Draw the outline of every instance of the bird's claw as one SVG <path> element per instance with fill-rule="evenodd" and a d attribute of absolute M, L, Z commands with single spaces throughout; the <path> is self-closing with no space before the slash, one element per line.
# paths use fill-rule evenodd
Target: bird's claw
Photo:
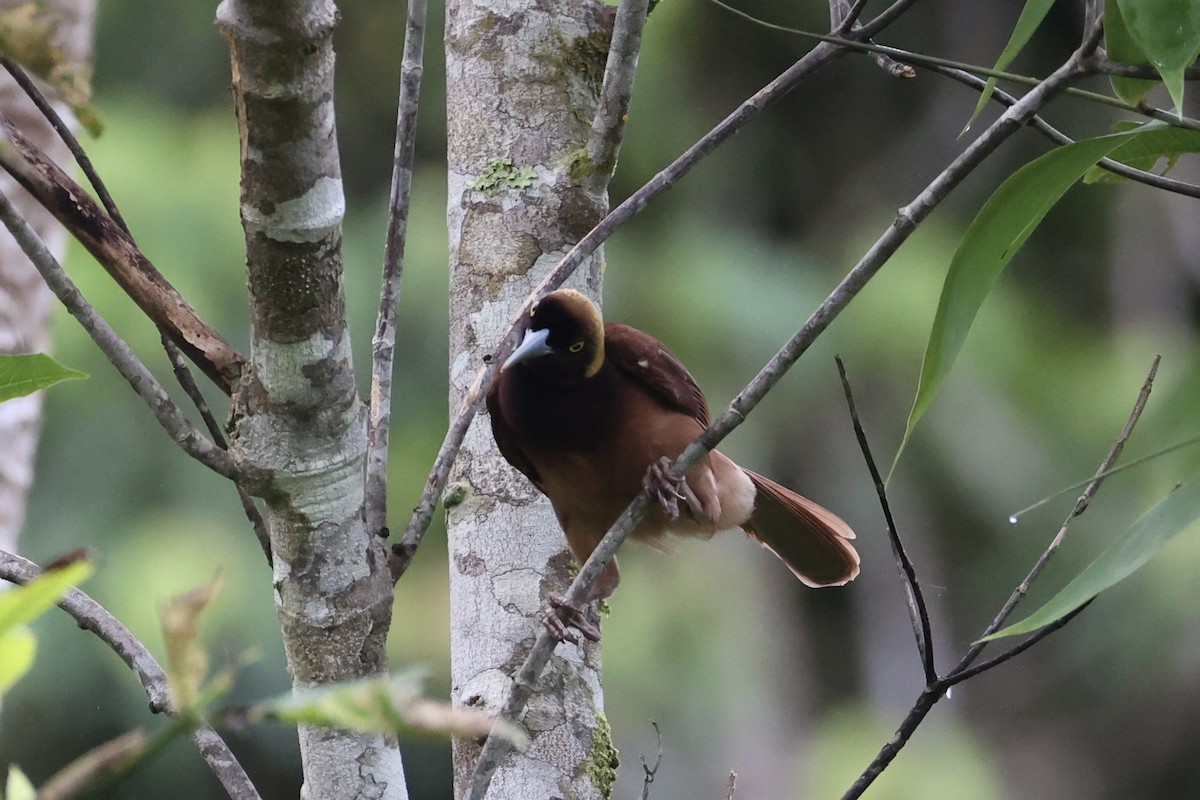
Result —
<path fill-rule="evenodd" d="M 576 645 L 580 644 L 579 638 L 570 628 L 576 629 L 588 641 L 596 642 L 600 641 L 600 630 L 589 621 L 583 608 L 556 594 L 550 594 L 542 608 L 542 618 L 543 624 L 559 642 L 566 641 Z"/>
<path fill-rule="evenodd" d="M 700 512 L 699 502 L 684 478 L 675 476 L 671 468 L 672 460 L 664 456 L 650 466 L 643 480 L 644 488 L 652 493 L 671 520 L 677 520 L 680 515 L 679 501 L 683 500 L 694 516 Z"/>

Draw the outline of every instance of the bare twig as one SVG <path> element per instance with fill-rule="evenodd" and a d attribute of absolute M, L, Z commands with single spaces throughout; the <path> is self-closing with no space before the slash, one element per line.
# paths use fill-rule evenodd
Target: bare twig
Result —
<path fill-rule="evenodd" d="M 80 187 L 5 118 L 0 117 L 0 164 L 56 218 L 85 247 L 164 334 L 170 336 L 190 358 L 226 393 L 231 392 L 246 359 L 196 312 L 144 255 L 124 230 Z"/>
<path fill-rule="evenodd" d="M 607 58 L 600 98 L 586 147 L 588 174 L 586 184 L 591 191 L 602 192 L 613 172 L 622 141 L 639 58 L 642 36 L 648 12 L 649 0 L 621 0 L 617 8 L 613 32 Z"/>
<path fill-rule="evenodd" d="M 932 708 L 952 686 L 997 666 L 1025 651 L 1071 621 L 1089 605 L 1090 601 L 1066 616 L 1038 630 L 1031 636 L 1005 652 L 976 666 L 971 665 L 987 644 L 981 641 L 974 644 L 946 676 L 926 685 L 892 738 L 882 748 L 843 796 L 842 800 L 853 800 L 859 797 L 898 754 Z M 1071 521 L 1085 510 L 1102 483 L 1105 475 L 1122 451 L 1145 406 L 1160 359 L 1156 357 L 1125 426 L 1114 442 L 1092 481 L 1081 496 L 1056 535 L 1025 578 L 1005 603 L 995 618 L 980 636 L 985 637 L 998 630 L 1059 547 Z"/>
<path fill-rule="evenodd" d="M 105 355 L 148 406 L 157 422 L 184 451 L 202 464 L 227 477 L 235 478 L 237 470 L 230 455 L 218 447 L 190 422 L 128 345 L 87 301 L 29 225 L 19 214 L 6 196 L 0 193 L 0 219 L 61 302 L 80 323 Z"/>
<path fill-rule="evenodd" d="M 132 670 L 148 697 L 151 711 L 155 713 L 169 713 L 171 706 L 166 673 L 142 643 L 117 619 L 85 593 L 77 589 L 70 589 L 57 604 L 72 617 L 82 629 L 92 632 L 110 647 Z M 232 800 L 260 800 L 259 795 L 237 759 L 217 733 L 206 722 L 191 730 L 191 739 Z M 0 551 L 0 579 L 23 585 L 38 577 L 42 571 L 36 564 L 15 554 Z"/>
<path fill-rule="evenodd" d="M 906 552 L 898 533 L 888 501 L 884 482 L 873 458 L 855 406 L 849 381 L 841 357 L 837 356 L 836 361 L 856 436 L 876 490 L 887 525 L 889 539 L 900 573 L 912 625 L 927 685 L 933 684 L 938 678 L 936 669 L 930 622 L 927 608 L 914 567 Z"/>
<path fill-rule="evenodd" d="M 900 210 L 896 220 L 857 263 L 796 334 L 772 358 L 699 437 L 670 466 L 675 475 L 686 475 L 706 454 L 743 421 L 764 396 L 869 281 L 923 220 L 967 175 L 1057 93 L 1080 74 L 1080 60 L 1099 43 L 1099 28 L 1089 31 L 1085 43 L 1067 61 L 992 124 L 908 205 Z M 621 544 L 650 508 L 651 498 L 644 490 L 629 505 L 595 548 L 564 595 L 568 604 L 582 604 L 600 573 Z M 548 630 L 543 630 L 514 678 L 514 684 L 499 713 L 507 720 L 515 720 L 531 695 L 537 679 L 553 651 L 556 642 Z M 473 777 L 467 800 L 481 800 L 508 745 L 494 735 L 484 743 Z"/>
<path fill-rule="evenodd" d="M 737 778 L 737 773 L 733 771 L 730 771 L 726 789 L 725 800 L 734 800 L 736 790 Z"/>
<path fill-rule="evenodd" d="M 607 215 L 567 253 L 533 291 L 512 322 L 508 332 L 498 345 L 487 365 L 478 372 L 447 431 L 425 485 L 425 489 L 400 542 L 394 545 L 393 575 L 398 577 L 407 568 L 429 525 L 466 432 L 481 406 L 496 369 L 516 346 L 516 331 L 534 300 L 561 285 L 581 263 L 618 229 L 643 209 L 655 197 L 664 192 L 765 107 L 787 94 L 799 81 L 846 52 L 838 46 L 823 44 L 814 48 L 791 67 L 748 99 L 674 161 Z M 916 0 L 899 0 L 854 35 L 873 35 L 881 30 L 880 18 L 886 17 L 889 22 Z"/>
<path fill-rule="evenodd" d="M 415 156 L 416 126 L 423 66 L 423 53 L 428 0 L 409 0 L 401 72 L 387 233 L 380 303 L 372 346 L 373 362 L 368 417 L 368 434 L 364 507 L 368 532 L 387 537 L 387 499 L 390 419 L 396 330 L 395 323 L 402 278 Z"/>
<path fill-rule="evenodd" d="M 865 6 L 867 0 L 858 0 L 852 7 L 848 0 L 829 0 L 831 24 L 831 32 L 835 35 L 840 36 L 862 29 L 857 21 Z M 870 54 L 877 65 L 893 78 L 910 79 L 915 77 L 915 71 L 910 65 L 899 62 L 882 53 L 876 52 Z"/>
<path fill-rule="evenodd" d="M 640 757 L 644 773 L 644 778 L 642 791 L 640 795 L 640 800 L 649 800 L 650 796 L 650 788 L 656 777 L 657 772 L 661 765 L 663 756 L 662 735 L 657 722 L 650 720 L 655 732 L 657 741 L 657 749 L 655 761 L 653 767 L 648 767 L 644 754 Z"/>

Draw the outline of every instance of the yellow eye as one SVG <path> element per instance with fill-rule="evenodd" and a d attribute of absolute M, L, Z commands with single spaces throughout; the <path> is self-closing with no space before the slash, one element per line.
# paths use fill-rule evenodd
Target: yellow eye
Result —
<path fill-rule="evenodd" d="M 581 340 L 573 344 L 569 347 L 569 351 L 573 353 L 578 353 L 584 348 L 585 342 Z"/>
<path fill-rule="evenodd" d="M 530 317 L 533 317 L 536 312 L 537 308 L 537 304 L 534 304 L 530 309 L 529 313 Z"/>

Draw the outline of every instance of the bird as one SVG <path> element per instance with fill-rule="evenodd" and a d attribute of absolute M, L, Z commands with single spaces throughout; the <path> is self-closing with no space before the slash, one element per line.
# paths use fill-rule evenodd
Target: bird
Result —
<path fill-rule="evenodd" d="M 523 340 L 503 363 L 485 396 L 492 432 L 501 455 L 549 499 L 575 558 L 582 564 L 635 496 L 648 487 L 658 501 L 631 534 L 636 539 L 660 546 L 667 535 L 707 538 L 720 531 L 740 528 L 779 558 L 801 582 L 811 587 L 842 586 L 858 575 L 860 559 L 850 541 L 856 536 L 848 524 L 826 508 L 712 450 L 681 479 L 670 473 L 670 464 L 710 424 L 710 414 L 704 394 L 683 364 L 656 337 L 628 325 L 604 322 L 598 306 L 582 292 L 561 288 L 535 301 L 522 321 Z M 562 638 L 577 641 L 565 628 L 570 625 L 594 641 L 600 633 L 578 608 L 553 595 L 543 616 L 548 627 Z M 614 557 L 598 578 L 584 603 L 611 597 L 619 582 L 618 560 Z M 568 624 L 552 609 L 563 609 Z"/>

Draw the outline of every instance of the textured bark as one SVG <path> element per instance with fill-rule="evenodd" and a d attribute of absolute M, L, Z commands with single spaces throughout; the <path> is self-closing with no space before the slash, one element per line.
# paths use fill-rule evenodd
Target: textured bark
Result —
<path fill-rule="evenodd" d="M 7 231 L 0 231 L 0 354 L 45 353 L 50 347 L 49 324 L 53 295 Z M 41 420 L 42 394 L 37 394 L 0 403 L 0 511 L 0 549 L 17 552 L 28 492 L 33 479 L 35 455 Z M 67 61 L 83 69 L 90 62 L 95 0 L 46 0 L 45 9 L 59 20 L 54 39 Z M 0 111 L 59 163 L 66 163 L 70 154 L 49 125 L 7 73 L 0 71 Z M 53 217 L 14 184 L 12 177 L 0 174 L 0 189 L 10 198 L 60 262 L 66 252 L 66 235 Z M 17 0 L 0 0 L 0 9 L 18 5 Z"/>
<path fill-rule="evenodd" d="M 274 566 L 275 598 L 294 687 L 301 688 L 381 673 L 386 670 L 385 640 L 390 621 L 392 586 L 382 539 L 368 534 L 362 516 L 366 436 L 364 407 L 356 392 L 342 288 L 341 233 L 344 206 L 334 122 L 332 33 L 339 13 L 329 0 L 225 0 L 216 12 L 219 27 L 230 43 L 242 162 L 241 214 L 246 236 L 252 324 L 251 366 L 235 394 L 236 426 L 231 451 L 249 473 L 246 488 L 265 499 Z M 378 735 L 300 726 L 305 800 L 408 797 L 396 742 Z"/>
<path fill-rule="evenodd" d="M 447 7 L 448 215 L 451 255 L 450 407 L 457 408 L 484 356 L 496 347 L 529 292 L 554 264 L 606 212 L 606 197 L 582 191 L 577 181 L 604 68 L 608 34 L 602 26 L 600 6 L 574 0 L 537 5 L 511 0 L 454 0 Z M 511 675 L 527 653 L 539 628 L 539 609 L 546 593 L 567 588 L 571 558 L 549 504 L 496 452 L 486 417 L 479 417 L 468 432 L 446 493 L 451 567 L 453 699 L 456 703 L 495 710 L 502 703 Z M 521 721 L 533 738 L 530 750 L 503 762 L 492 783 L 488 798 L 598 798 L 610 792 L 614 755 L 603 716 L 598 647 L 563 644 L 543 676 L 539 690 Z M 479 748 L 475 742 L 457 741 L 454 756 L 456 795 L 465 793 Z M 598 256 L 579 270 L 573 285 L 598 298 L 601 267 Z"/>

